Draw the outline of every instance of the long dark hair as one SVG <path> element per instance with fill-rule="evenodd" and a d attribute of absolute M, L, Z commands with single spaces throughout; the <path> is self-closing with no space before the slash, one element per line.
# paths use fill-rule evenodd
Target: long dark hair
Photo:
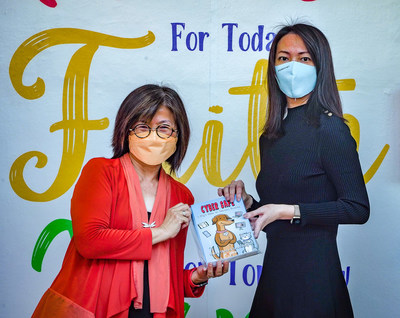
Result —
<path fill-rule="evenodd" d="M 150 121 L 161 106 L 165 106 L 172 112 L 178 132 L 178 138 L 175 152 L 167 161 L 170 165 L 170 172 L 175 172 L 180 166 L 186 153 L 190 136 L 190 130 L 188 118 L 182 101 L 176 91 L 168 87 L 151 84 L 147 84 L 136 89 L 129 94 L 122 103 L 117 113 L 112 141 L 112 145 L 114 154 L 112 158 L 119 158 L 129 151 L 129 141 L 128 143 L 129 130 L 135 123 L 141 120 L 145 122 Z"/>
<path fill-rule="evenodd" d="M 343 119 L 342 107 L 334 73 L 334 69 L 330 47 L 327 39 L 323 33 L 315 27 L 310 25 L 300 23 L 291 25 L 285 26 L 277 33 L 272 43 L 269 57 L 267 74 L 268 84 L 268 106 L 269 106 L 267 118 L 263 133 L 269 139 L 275 139 L 283 135 L 282 122 L 286 107 L 286 96 L 280 89 L 276 80 L 275 63 L 277 47 L 280 40 L 287 34 L 292 33 L 297 35 L 302 38 L 307 49 L 310 54 L 316 68 L 317 74 L 317 80 L 316 85 L 308 101 L 308 105 L 306 115 L 309 123 L 318 126 L 319 124 L 319 118 L 324 109 L 329 111 Z"/>

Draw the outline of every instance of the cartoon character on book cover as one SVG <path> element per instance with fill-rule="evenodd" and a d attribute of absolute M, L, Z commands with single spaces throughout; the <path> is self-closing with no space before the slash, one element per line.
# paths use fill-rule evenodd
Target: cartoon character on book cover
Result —
<path fill-rule="evenodd" d="M 247 232 L 245 233 L 241 233 L 240 235 L 240 239 L 238 242 L 241 247 L 243 247 L 244 251 L 244 252 L 249 253 L 253 251 L 257 250 L 257 246 L 256 248 L 253 238 L 252 240 L 252 234 L 251 232 Z"/>
<path fill-rule="evenodd" d="M 230 261 L 245 257 L 259 253 L 258 246 L 251 229 L 249 220 L 243 218 L 243 214 L 246 212 L 243 201 L 230 202 L 220 198 L 191 205 L 192 213 L 192 220 L 194 224 L 198 245 L 205 262 L 211 262 L 222 259 L 227 259 Z"/>
<path fill-rule="evenodd" d="M 215 259 L 223 259 L 239 255 L 234 245 L 237 241 L 236 235 L 231 231 L 229 231 L 226 227 L 233 224 L 234 220 L 225 214 L 220 214 L 215 216 L 212 220 L 212 224 L 216 226 L 216 233 L 214 238 L 219 250 L 217 255 L 213 246 L 211 251 L 212 255 Z"/>

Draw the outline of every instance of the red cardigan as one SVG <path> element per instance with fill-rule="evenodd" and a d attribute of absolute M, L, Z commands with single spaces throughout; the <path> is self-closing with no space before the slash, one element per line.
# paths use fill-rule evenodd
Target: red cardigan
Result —
<path fill-rule="evenodd" d="M 152 247 L 152 234 L 149 228 L 132 230 L 132 214 L 130 209 L 128 189 L 120 159 L 95 158 L 89 161 L 83 169 L 75 188 L 71 203 L 71 214 L 74 235 L 69 245 L 60 271 L 50 288 L 43 296 L 32 317 L 70 317 L 74 315 L 91 318 L 110 317 L 128 318 L 128 310 L 132 300 L 137 296 L 133 280 L 132 267 L 126 264 L 132 260 L 146 260 L 151 257 Z M 197 288 L 191 281 L 192 270 L 184 270 L 184 251 L 187 232 L 187 227 L 170 241 L 170 295 L 166 317 L 184 317 L 184 297 L 200 297 L 205 287 Z M 170 207 L 182 202 L 191 205 L 194 200 L 192 194 L 184 185 L 169 177 L 171 181 Z"/>

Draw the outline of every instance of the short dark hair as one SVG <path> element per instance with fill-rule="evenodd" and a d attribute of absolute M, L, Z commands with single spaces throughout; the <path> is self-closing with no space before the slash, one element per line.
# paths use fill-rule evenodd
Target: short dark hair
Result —
<path fill-rule="evenodd" d="M 157 111 L 161 106 L 165 106 L 172 112 L 178 132 L 178 138 L 175 153 L 166 161 L 169 163 L 171 172 L 176 172 L 183 160 L 187 150 L 190 136 L 190 129 L 187 114 L 183 103 L 180 97 L 176 91 L 168 87 L 151 84 L 147 84 L 137 88 L 130 93 L 123 101 L 118 111 L 116 118 L 112 141 L 112 145 L 114 154 L 112 158 L 119 158 L 129 151 L 129 143 L 128 139 L 129 133 L 129 129 L 137 122 L 141 120 L 146 122 L 152 119 Z"/>
<path fill-rule="evenodd" d="M 277 46 L 280 40 L 286 35 L 290 33 L 295 34 L 302 38 L 307 49 L 310 54 L 316 68 L 317 74 L 317 80 L 316 85 L 309 98 L 306 116 L 309 122 L 318 127 L 320 115 L 324 110 L 328 110 L 343 120 L 342 107 L 335 77 L 331 51 L 328 41 L 324 34 L 317 28 L 307 24 L 299 23 L 296 24 L 284 26 L 276 35 L 271 46 L 268 64 L 267 78 L 268 80 L 268 106 L 269 106 L 267 118 L 263 133 L 270 139 L 275 139 L 283 135 L 282 122 L 285 111 L 287 101 L 284 93 L 280 89 L 276 79 L 275 64 Z"/>

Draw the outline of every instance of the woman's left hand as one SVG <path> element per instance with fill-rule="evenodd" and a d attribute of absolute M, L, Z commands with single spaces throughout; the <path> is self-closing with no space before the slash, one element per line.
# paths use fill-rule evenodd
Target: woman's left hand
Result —
<path fill-rule="evenodd" d="M 290 205 L 278 204 L 268 204 L 263 206 L 253 211 L 245 213 L 244 216 L 245 218 L 250 219 L 253 229 L 255 238 L 258 238 L 260 232 L 264 227 L 273 222 L 279 219 L 284 220 L 289 220 L 293 218 L 294 212 L 294 206 Z"/>
<path fill-rule="evenodd" d="M 199 266 L 195 271 L 193 271 L 191 279 L 194 284 L 197 285 L 205 282 L 209 280 L 208 279 L 222 276 L 223 275 L 228 272 L 229 268 L 229 262 L 227 261 L 221 262 L 223 261 L 217 261 L 216 267 L 215 265 L 214 267 L 212 263 L 207 263 L 207 267 L 203 265 Z"/>

